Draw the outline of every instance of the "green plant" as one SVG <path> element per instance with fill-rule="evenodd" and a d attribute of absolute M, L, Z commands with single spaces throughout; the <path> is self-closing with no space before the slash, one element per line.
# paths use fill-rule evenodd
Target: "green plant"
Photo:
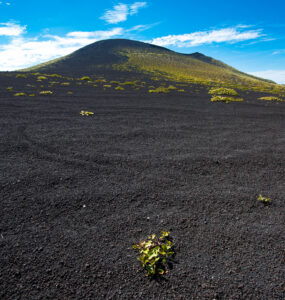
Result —
<path fill-rule="evenodd" d="M 50 95 L 54 93 L 51 91 L 42 91 L 38 94 L 45 95 Z"/>
<path fill-rule="evenodd" d="M 155 89 L 151 89 L 150 88 L 149 93 L 169 93 L 169 89 L 165 87 L 161 86 Z"/>
<path fill-rule="evenodd" d="M 69 86 L 71 84 L 68 82 L 64 82 L 60 84 L 63 86 Z"/>
<path fill-rule="evenodd" d="M 94 115 L 94 113 L 89 111 L 85 111 L 83 110 L 79 113 L 83 116 L 87 116 Z"/>
<path fill-rule="evenodd" d="M 16 78 L 27 78 L 27 76 L 23 74 L 18 74 L 17 73 Z"/>
<path fill-rule="evenodd" d="M 37 81 L 47 80 L 47 77 L 45 76 L 38 76 L 37 79 Z"/>
<path fill-rule="evenodd" d="M 13 91 L 13 87 L 7 87 L 6 90 L 9 91 Z"/>
<path fill-rule="evenodd" d="M 281 101 L 283 100 L 278 97 L 270 96 L 266 96 L 268 97 L 262 97 L 258 98 L 259 100 L 272 101 Z"/>
<path fill-rule="evenodd" d="M 238 94 L 234 89 L 226 88 L 213 88 L 209 90 L 209 94 L 216 95 L 223 95 L 238 96 Z"/>
<path fill-rule="evenodd" d="M 26 96 L 26 93 L 20 92 L 19 93 L 15 93 L 14 96 Z"/>
<path fill-rule="evenodd" d="M 117 90 L 121 90 L 122 91 L 126 89 L 122 88 L 124 87 L 118 86 L 114 89 Z"/>
<path fill-rule="evenodd" d="M 80 80 L 91 81 L 91 78 L 88 76 L 84 76 L 80 78 Z"/>
<path fill-rule="evenodd" d="M 163 275 L 166 271 L 166 265 L 167 261 L 170 257 L 174 255 L 173 246 L 174 246 L 173 242 L 169 238 L 170 232 L 162 231 L 161 235 L 158 239 L 155 234 L 151 234 L 146 241 L 142 241 L 138 243 L 133 245 L 133 248 L 138 251 L 140 255 L 138 259 L 141 263 L 143 267 L 146 271 L 146 275 L 152 277 L 156 275 Z"/>
<path fill-rule="evenodd" d="M 271 198 L 265 197 L 260 194 L 259 195 L 257 199 L 259 201 L 260 201 L 265 205 L 270 205 L 272 202 Z"/>
<path fill-rule="evenodd" d="M 240 102 L 244 100 L 242 98 L 238 98 L 223 96 L 213 96 L 211 99 L 212 102 L 227 102 L 225 103 L 232 102 Z"/>

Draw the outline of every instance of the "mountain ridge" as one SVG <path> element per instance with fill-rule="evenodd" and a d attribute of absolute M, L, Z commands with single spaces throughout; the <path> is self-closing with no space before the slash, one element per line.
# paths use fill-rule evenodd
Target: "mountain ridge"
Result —
<path fill-rule="evenodd" d="M 79 49 L 68 55 L 29 68 L 18 70 L 24 72 L 37 71 L 35 72 L 58 73 L 85 74 L 91 75 L 103 72 L 107 69 L 117 71 L 131 71 L 133 72 L 154 74 L 180 80 L 198 80 L 202 81 L 231 83 L 243 85 L 255 85 L 267 83 L 274 84 L 273 81 L 253 76 L 240 71 L 218 60 L 198 52 L 189 54 L 179 53 L 163 47 L 147 43 L 125 39 L 109 39 L 95 42 Z"/>

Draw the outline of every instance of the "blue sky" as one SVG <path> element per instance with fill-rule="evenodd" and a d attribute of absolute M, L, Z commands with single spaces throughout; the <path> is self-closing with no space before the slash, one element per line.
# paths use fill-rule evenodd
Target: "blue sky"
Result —
<path fill-rule="evenodd" d="M 147 42 L 166 47 L 179 52 L 188 53 L 199 52 L 220 60 L 242 71 L 274 80 L 279 83 L 285 83 L 285 0 L 257 1 L 245 0 L 217 1 L 208 0 L 200 1 L 176 1 L 164 0 L 130 1 L 106 1 L 86 0 L 82 1 L 58 0 L 41 1 L 31 0 L 0 0 L 0 70 L 14 70 L 33 65 L 70 53 L 86 45 L 102 39 L 115 38 L 127 38 Z"/>

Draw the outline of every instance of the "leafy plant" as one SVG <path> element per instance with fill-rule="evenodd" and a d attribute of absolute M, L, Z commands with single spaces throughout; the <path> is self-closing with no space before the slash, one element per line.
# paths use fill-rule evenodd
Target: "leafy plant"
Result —
<path fill-rule="evenodd" d="M 24 74 L 18 74 L 17 73 L 16 78 L 26 78 L 28 77 Z"/>
<path fill-rule="evenodd" d="M 85 111 L 83 110 L 79 113 L 83 116 L 87 116 L 94 115 L 94 113 L 89 111 Z"/>
<path fill-rule="evenodd" d="M 13 91 L 13 87 L 7 87 L 6 90 L 9 91 Z"/>
<path fill-rule="evenodd" d="M 229 102 L 240 102 L 244 100 L 242 98 L 238 98 L 223 96 L 213 96 L 211 99 L 212 102 L 218 102 L 220 101 L 228 103 Z"/>
<path fill-rule="evenodd" d="M 122 88 L 124 87 L 118 86 L 114 89 L 117 90 L 121 90 L 122 91 L 126 89 Z"/>
<path fill-rule="evenodd" d="M 19 93 L 15 93 L 14 96 L 26 96 L 26 93 L 20 92 Z"/>
<path fill-rule="evenodd" d="M 37 79 L 37 81 L 47 80 L 47 77 L 45 76 L 38 76 Z"/>
<path fill-rule="evenodd" d="M 238 94 L 234 89 L 226 88 L 212 88 L 211 90 L 210 88 L 209 94 L 216 95 L 223 95 L 238 96 Z"/>
<path fill-rule="evenodd" d="M 50 95 L 54 93 L 51 91 L 42 91 L 38 94 L 45 95 Z"/>
<path fill-rule="evenodd" d="M 143 267 L 146 271 L 146 275 L 152 277 L 156 275 L 163 275 L 166 271 L 166 264 L 168 259 L 176 253 L 173 250 L 174 243 L 169 239 L 170 232 L 162 231 L 161 235 L 158 239 L 155 234 L 151 234 L 146 241 L 142 241 L 138 243 L 133 245 L 133 248 L 138 251 L 140 255 L 138 259 L 141 263 Z"/>
<path fill-rule="evenodd" d="M 91 78 L 88 76 L 84 76 L 79 79 L 82 80 L 91 81 Z"/>
<path fill-rule="evenodd" d="M 278 97 L 270 96 L 266 96 L 268 97 L 262 97 L 258 98 L 259 100 L 272 101 L 281 101 L 283 100 Z"/>
<path fill-rule="evenodd" d="M 259 195 L 257 199 L 259 201 L 260 201 L 265 205 L 270 205 L 272 202 L 271 198 L 265 197 L 260 194 Z"/>

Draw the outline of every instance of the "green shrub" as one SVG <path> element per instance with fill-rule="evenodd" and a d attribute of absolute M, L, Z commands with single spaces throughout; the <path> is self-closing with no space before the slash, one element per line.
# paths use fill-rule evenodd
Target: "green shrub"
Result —
<path fill-rule="evenodd" d="M 22 92 L 18 92 L 20 93 L 15 93 L 14 96 L 26 96 L 26 93 Z"/>
<path fill-rule="evenodd" d="M 42 91 L 38 94 L 43 95 L 50 95 L 54 93 L 51 91 Z"/>
<path fill-rule="evenodd" d="M 80 78 L 80 80 L 87 81 L 91 81 L 91 78 L 88 76 L 84 76 Z"/>
<path fill-rule="evenodd" d="M 236 96 L 240 95 L 233 89 L 227 88 L 212 88 L 211 90 L 210 88 L 209 94 L 214 95 L 223 95 Z"/>
<path fill-rule="evenodd" d="M 169 93 L 169 89 L 165 87 L 161 86 L 155 89 L 151 89 L 150 88 L 149 93 Z"/>
<path fill-rule="evenodd" d="M 211 102 L 228 102 L 226 103 L 231 102 L 242 102 L 243 100 L 242 98 L 238 98 L 223 96 L 214 96 L 211 98 Z"/>
<path fill-rule="evenodd" d="M 9 91 L 13 91 L 13 87 L 7 87 L 6 90 Z"/>
<path fill-rule="evenodd" d="M 113 85 L 105 84 L 102 86 L 105 88 L 111 88 L 112 86 Z"/>
<path fill-rule="evenodd" d="M 63 86 L 69 86 L 71 84 L 68 82 L 64 82 L 60 84 Z"/>
<path fill-rule="evenodd" d="M 18 74 L 17 73 L 16 78 L 27 78 L 27 75 L 23 74 Z"/>
<path fill-rule="evenodd" d="M 85 111 L 83 110 L 79 113 L 83 116 L 89 116 L 94 115 L 94 113 L 89 111 Z"/>
<path fill-rule="evenodd" d="M 262 97 L 258 98 L 259 100 L 272 101 L 284 101 L 278 97 L 270 96 L 266 96 L 268 97 Z"/>
<path fill-rule="evenodd" d="M 39 81 L 46 80 L 49 79 L 45 76 L 38 76 L 37 79 Z"/>
<path fill-rule="evenodd" d="M 143 267 L 146 271 L 146 275 L 152 277 L 156 275 L 162 275 L 165 273 L 167 260 L 174 255 L 173 247 L 174 245 L 169 238 L 169 232 L 162 231 L 161 235 L 158 239 L 155 234 L 149 236 L 146 241 L 142 241 L 134 245 L 133 244 L 133 248 L 138 251 L 140 255 L 138 259 L 141 263 Z"/>
<path fill-rule="evenodd" d="M 114 89 L 117 90 L 121 90 L 122 91 L 126 89 L 122 88 L 124 87 L 118 86 Z"/>
<path fill-rule="evenodd" d="M 265 206 L 270 205 L 272 203 L 271 198 L 265 197 L 260 194 L 259 195 L 257 199 L 257 200 L 262 202 Z"/>

